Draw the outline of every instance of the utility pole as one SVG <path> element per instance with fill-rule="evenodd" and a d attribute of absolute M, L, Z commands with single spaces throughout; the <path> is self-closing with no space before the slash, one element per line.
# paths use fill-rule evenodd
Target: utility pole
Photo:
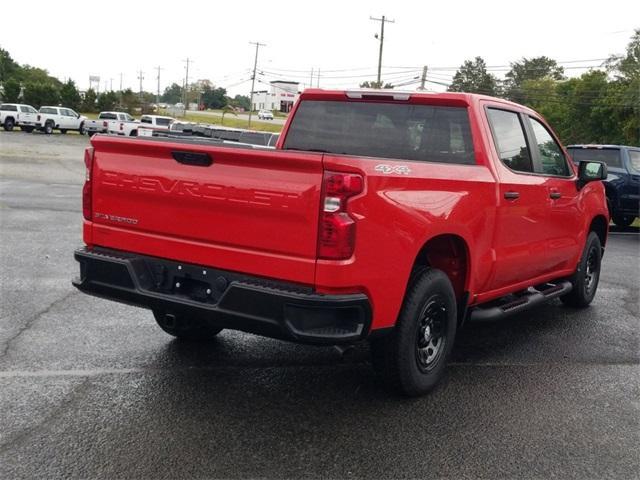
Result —
<path fill-rule="evenodd" d="M 253 70 L 251 89 L 250 98 L 250 106 L 248 122 L 248 128 L 251 128 L 251 123 L 253 107 L 254 90 L 256 74 L 258 55 L 259 47 L 267 45 L 257 42 L 249 42 L 250 44 L 255 45 L 255 54 Z"/>
<path fill-rule="evenodd" d="M 122 92 L 123 86 L 123 73 L 118 74 L 120 75 L 120 92 Z"/>
<path fill-rule="evenodd" d="M 113 78 L 110 78 L 110 91 L 113 91 Z"/>
<path fill-rule="evenodd" d="M 426 65 L 423 68 L 421 79 L 420 87 L 419 90 L 425 90 L 425 86 L 428 68 Z"/>
<path fill-rule="evenodd" d="M 311 70 L 310 83 L 310 88 L 313 88 L 313 81 L 314 75 L 314 71 L 313 66 Z"/>
<path fill-rule="evenodd" d="M 157 105 L 160 101 L 160 71 L 162 70 L 161 66 L 157 66 L 157 88 L 156 103 Z"/>
<path fill-rule="evenodd" d="M 320 88 L 320 68 L 318 68 L 317 79 L 317 88 Z"/>
<path fill-rule="evenodd" d="M 381 72 L 382 58 L 384 38 L 384 30 L 385 22 L 394 23 L 396 21 L 387 19 L 384 15 L 380 18 L 370 17 L 370 20 L 377 21 L 381 22 L 381 30 L 379 38 L 377 34 L 374 36 L 379 39 L 380 46 L 379 47 L 379 54 L 378 65 L 377 80 L 378 88 L 382 88 L 381 77 Z"/>
<path fill-rule="evenodd" d="M 143 89 L 142 84 L 144 77 L 144 72 L 140 70 L 137 78 L 138 78 L 139 82 L 139 94 L 141 100 L 143 96 Z"/>
<path fill-rule="evenodd" d="M 186 62 L 186 72 L 185 79 L 184 98 L 185 112 L 187 111 L 189 106 L 188 89 L 189 67 L 190 63 L 194 63 L 192 62 L 194 61 L 188 58 L 187 59 L 183 61 Z"/>

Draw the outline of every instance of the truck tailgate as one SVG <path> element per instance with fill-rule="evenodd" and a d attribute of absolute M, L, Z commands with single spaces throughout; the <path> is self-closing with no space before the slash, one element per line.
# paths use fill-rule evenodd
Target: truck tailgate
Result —
<path fill-rule="evenodd" d="M 91 141 L 95 149 L 92 176 L 92 192 L 93 218 L 90 227 L 90 244 L 269 277 L 311 284 L 314 279 L 322 167 L 322 155 L 303 152 L 266 151 L 170 141 L 133 139 L 98 136 Z M 211 165 L 198 165 L 208 159 Z"/>

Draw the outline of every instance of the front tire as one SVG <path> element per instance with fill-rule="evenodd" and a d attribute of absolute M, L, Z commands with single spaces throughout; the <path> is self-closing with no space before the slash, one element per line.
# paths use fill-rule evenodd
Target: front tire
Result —
<path fill-rule="evenodd" d="M 592 231 L 588 235 L 584 250 L 576 271 L 570 280 L 573 286 L 572 291 L 561 297 L 561 301 L 566 305 L 579 308 L 587 307 L 592 301 L 595 295 L 599 281 L 600 274 L 602 250 L 600 240 L 597 234 Z"/>
<path fill-rule="evenodd" d="M 409 287 L 396 325 L 392 333 L 383 338 L 373 340 L 371 344 L 372 359 L 374 368 L 388 387 L 397 392 L 407 396 L 419 396 L 432 390 L 443 377 L 447 361 L 450 355 L 455 338 L 457 323 L 457 306 L 455 294 L 449 278 L 441 270 L 428 269 L 416 275 Z"/>
<path fill-rule="evenodd" d="M 3 126 L 4 130 L 7 131 L 12 131 L 14 127 L 15 123 L 13 119 L 11 118 L 7 118 L 4 123 Z"/>
<path fill-rule="evenodd" d="M 154 311 L 153 313 L 156 321 L 162 330 L 171 335 L 181 340 L 192 341 L 206 341 L 211 340 L 223 330 L 222 328 L 213 326 L 209 324 L 204 320 L 192 318 L 186 318 L 179 315 L 167 314 L 167 312 Z"/>
<path fill-rule="evenodd" d="M 51 122 L 47 122 L 44 127 L 44 133 L 48 135 L 52 134 L 53 132 L 53 125 Z"/>
<path fill-rule="evenodd" d="M 620 227 L 628 227 L 634 222 L 635 218 L 635 217 L 628 215 L 615 215 L 611 218 L 615 224 L 616 225 Z"/>

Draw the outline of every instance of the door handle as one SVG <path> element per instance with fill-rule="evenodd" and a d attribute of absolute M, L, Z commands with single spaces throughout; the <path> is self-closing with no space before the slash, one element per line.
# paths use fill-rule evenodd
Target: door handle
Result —
<path fill-rule="evenodd" d="M 213 160 L 209 154 L 204 152 L 175 151 L 173 151 L 172 155 L 175 160 L 181 164 L 197 166 L 210 166 L 213 162 Z"/>
<path fill-rule="evenodd" d="M 562 196 L 560 192 L 551 192 L 549 195 L 550 198 L 554 200 L 556 200 L 560 198 Z"/>
<path fill-rule="evenodd" d="M 508 191 L 504 193 L 504 198 L 509 200 L 513 200 L 518 199 L 520 195 L 519 192 L 513 191 Z"/>

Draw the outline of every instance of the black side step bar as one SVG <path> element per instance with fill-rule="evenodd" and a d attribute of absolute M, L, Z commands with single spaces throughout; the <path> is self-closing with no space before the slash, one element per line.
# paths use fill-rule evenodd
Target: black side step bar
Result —
<path fill-rule="evenodd" d="M 519 313 L 558 297 L 569 293 L 572 289 L 572 284 L 566 280 L 555 284 L 547 284 L 542 288 L 529 288 L 526 292 L 515 299 L 496 306 L 486 307 L 475 307 L 470 311 L 469 321 L 476 322 L 484 322 L 495 321 L 511 315 Z"/>

